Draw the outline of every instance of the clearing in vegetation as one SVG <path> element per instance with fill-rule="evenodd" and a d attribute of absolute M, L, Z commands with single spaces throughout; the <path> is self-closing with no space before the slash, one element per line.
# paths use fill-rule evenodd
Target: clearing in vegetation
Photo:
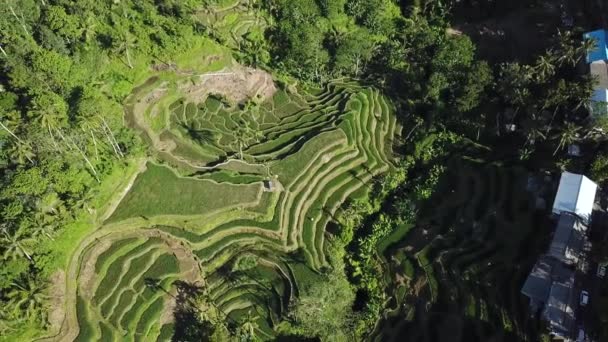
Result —
<path fill-rule="evenodd" d="M 176 280 L 188 282 L 204 288 L 210 299 L 229 322 L 240 322 L 254 312 L 259 337 L 272 340 L 277 325 L 298 293 L 301 284 L 317 280 L 319 270 L 328 264 L 326 254 L 326 228 L 340 206 L 353 194 L 368 191 L 372 178 L 392 169 L 391 143 L 397 129 L 393 107 L 378 90 L 347 81 L 336 81 L 313 93 L 292 87 L 277 89 L 269 74 L 233 64 L 222 71 L 199 75 L 161 72 L 136 89 L 126 102 L 126 122 L 141 133 L 159 162 L 150 161 L 102 227 L 84 240 L 72 259 L 71 269 L 78 274 L 77 286 L 67 288 L 76 299 L 68 302 L 68 314 L 58 337 L 79 340 L 165 340 L 172 335 L 175 324 L 172 312 L 175 306 Z M 256 262 L 244 268 L 247 255 Z"/>

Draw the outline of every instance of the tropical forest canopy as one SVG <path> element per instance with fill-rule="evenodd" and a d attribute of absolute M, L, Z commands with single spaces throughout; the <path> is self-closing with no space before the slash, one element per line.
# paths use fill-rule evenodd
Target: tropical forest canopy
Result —
<path fill-rule="evenodd" d="M 547 50 L 506 60 L 483 59 L 476 43 L 453 23 L 541 6 L 544 1 L 501 7 L 493 1 L 292 0 L 77 0 L 6 0 L 0 10 L 0 340 L 18 341 L 47 336 L 86 341 L 128 339 L 198 341 L 307 339 L 336 340 L 389 340 L 410 335 L 413 341 L 447 340 L 430 321 L 461 332 L 460 341 L 540 339 L 545 331 L 526 314 L 518 289 L 542 247 L 542 232 L 534 229 L 546 213 L 536 209 L 524 187 L 528 174 L 566 170 L 589 173 L 597 183 L 608 179 L 608 155 L 604 144 L 608 121 L 590 119 L 588 107 L 594 80 L 579 68 L 592 42 L 581 40 L 583 28 L 561 28 L 546 33 Z M 581 159 L 568 158 L 567 147 L 576 142 L 586 151 Z"/>

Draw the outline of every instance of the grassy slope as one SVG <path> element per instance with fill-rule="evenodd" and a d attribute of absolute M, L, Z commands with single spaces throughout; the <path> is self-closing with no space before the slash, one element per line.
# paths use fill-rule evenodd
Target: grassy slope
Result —
<path fill-rule="evenodd" d="M 256 202 L 261 189 L 260 183 L 238 185 L 220 184 L 212 181 L 178 177 L 170 168 L 149 163 L 147 171 L 139 176 L 131 190 L 107 222 L 114 222 L 133 217 L 143 216 L 147 217 L 161 215 L 202 215 L 226 208 L 248 205 Z"/>

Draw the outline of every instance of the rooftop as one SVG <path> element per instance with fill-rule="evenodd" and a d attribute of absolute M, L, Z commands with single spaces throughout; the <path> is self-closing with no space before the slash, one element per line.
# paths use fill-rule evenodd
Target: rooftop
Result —
<path fill-rule="evenodd" d="M 562 172 L 558 189 L 553 206 L 553 213 L 558 214 L 565 212 L 575 214 L 587 225 L 591 217 L 597 186 L 598 185 L 583 175 L 566 172 Z"/>
<path fill-rule="evenodd" d="M 577 305 L 577 297 L 574 290 L 574 276 L 572 271 L 569 277 L 553 282 L 550 291 L 549 297 L 542 314 L 551 326 L 552 331 L 562 336 L 569 336 L 574 330 L 576 320 L 575 313 L 575 309 Z"/>
<path fill-rule="evenodd" d="M 560 216 L 556 230 L 549 248 L 548 255 L 558 259 L 563 262 L 568 263 L 577 262 L 583 252 L 583 248 L 586 240 L 586 234 L 585 236 L 586 227 L 577 217 L 571 214 L 565 213 Z"/>
<path fill-rule="evenodd" d="M 532 300 L 537 304 L 545 303 L 549 295 L 552 279 L 552 275 L 551 275 L 553 267 L 557 264 L 557 261 L 551 258 L 541 257 L 536 263 L 532 269 L 523 286 L 521 292 Z"/>

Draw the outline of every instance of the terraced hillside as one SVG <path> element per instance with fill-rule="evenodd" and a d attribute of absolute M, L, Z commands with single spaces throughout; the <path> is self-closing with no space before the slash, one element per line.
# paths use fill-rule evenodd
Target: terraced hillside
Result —
<path fill-rule="evenodd" d="M 261 14 L 259 10 L 253 10 L 254 1 L 250 0 L 218 0 L 220 1 L 211 2 L 206 6 L 200 9 L 197 16 L 205 26 L 211 29 L 215 36 L 224 41 L 226 45 L 232 48 L 238 48 L 242 42 L 249 35 L 263 35 L 264 30 L 268 25 L 267 18 Z"/>
<path fill-rule="evenodd" d="M 403 237 L 381 249 L 389 267 L 387 281 L 394 289 L 393 311 L 377 330 L 377 341 L 396 341 L 405 335 L 417 341 L 490 341 L 538 340 L 539 324 L 529 315 L 528 300 L 518 292 L 535 260 L 536 252 L 543 244 L 542 220 L 547 215 L 536 212 L 534 200 L 526 191 L 527 173 L 521 169 L 482 164 L 462 159 L 453 159 L 448 165 L 436 196 L 429 201 L 433 204 L 424 209 L 417 227 L 406 232 Z"/>
<path fill-rule="evenodd" d="M 175 306 L 175 290 L 172 285 L 176 280 L 195 282 L 199 277 L 199 266 L 192 254 L 175 240 L 161 235 L 158 230 L 126 230 L 112 232 L 111 229 L 98 236 L 91 236 L 88 244 L 81 249 L 79 270 L 73 302 L 75 313 L 68 312 L 61 333 L 54 339 L 65 339 L 79 341 L 148 341 L 152 340 L 169 341 L 173 333 L 173 316 L 172 311 Z"/>
<path fill-rule="evenodd" d="M 165 340 L 173 334 L 176 322 L 173 315 L 179 293 L 174 281 L 179 279 L 205 292 L 215 315 L 236 327 L 247 317 L 255 317 L 257 335 L 271 340 L 279 322 L 301 287 L 314 283 L 321 268 L 328 265 L 326 254 L 326 229 L 335 212 L 346 199 L 369 191 L 372 178 L 392 169 L 391 144 L 397 125 L 391 106 L 377 90 L 342 81 L 332 83 L 316 91 L 276 90 L 270 79 L 260 76 L 255 84 L 237 80 L 237 94 L 207 81 L 206 76 L 198 75 L 203 85 L 187 86 L 172 75 L 170 79 L 159 76 L 139 87 L 127 101 L 127 120 L 150 144 L 150 152 L 158 160 L 148 162 L 105 225 L 86 238 L 76 252 L 71 266 L 78 275 L 77 285 L 69 289 L 77 300 L 68 303 L 68 314 L 59 337 L 78 340 Z M 233 80 L 255 70 L 247 70 L 237 77 L 226 72 Z"/>

